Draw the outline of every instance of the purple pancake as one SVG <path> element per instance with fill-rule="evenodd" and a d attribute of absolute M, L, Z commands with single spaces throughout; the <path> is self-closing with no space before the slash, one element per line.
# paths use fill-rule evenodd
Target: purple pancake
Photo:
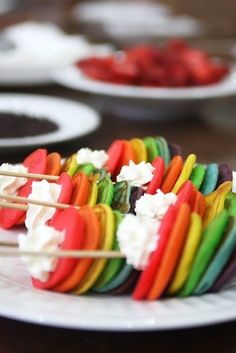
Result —
<path fill-rule="evenodd" d="M 217 292 L 224 288 L 236 275 L 236 252 L 235 250 L 224 270 L 221 274 L 220 276 L 214 284 L 210 291 L 213 292 Z"/>
<path fill-rule="evenodd" d="M 168 144 L 169 149 L 171 158 L 172 158 L 177 155 L 183 156 L 182 155 L 182 151 L 179 145 L 174 144 L 170 143 L 171 144 Z"/>
<path fill-rule="evenodd" d="M 219 173 L 217 183 L 217 187 L 221 184 L 227 181 L 232 181 L 232 169 L 228 164 L 224 163 L 220 165 L 219 166 Z"/>
<path fill-rule="evenodd" d="M 122 295 L 127 294 L 132 292 L 136 284 L 140 274 L 140 271 L 133 269 L 129 276 L 125 281 L 125 282 L 118 287 L 108 292 L 106 292 L 106 294 L 117 295 Z"/>
<path fill-rule="evenodd" d="M 136 201 L 141 198 L 141 197 L 144 193 L 144 190 L 140 187 L 132 187 L 130 196 L 129 200 L 130 204 L 130 208 L 129 213 L 135 214 L 134 210 L 136 205 Z"/>

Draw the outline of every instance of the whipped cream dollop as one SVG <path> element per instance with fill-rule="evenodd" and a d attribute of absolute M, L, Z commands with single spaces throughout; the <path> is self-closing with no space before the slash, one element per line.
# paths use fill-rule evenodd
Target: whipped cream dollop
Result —
<path fill-rule="evenodd" d="M 123 166 L 121 169 L 120 173 L 117 177 L 117 182 L 123 181 L 127 181 L 132 186 L 140 187 L 150 182 L 153 177 L 153 172 L 155 168 L 149 163 L 146 163 L 143 161 L 138 164 L 136 164 L 132 161 L 130 161 L 128 166 Z"/>
<path fill-rule="evenodd" d="M 0 178 L 0 193 L 5 193 L 9 195 L 16 195 L 19 188 L 27 183 L 27 178 L 20 177 L 6 176 L 1 175 Z M 0 166 L 0 170 L 4 171 L 13 172 L 18 172 L 25 173 L 29 170 L 27 168 L 20 164 L 16 165 L 12 165 L 7 163 L 4 163 Z"/>
<path fill-rule="evenodd" d="M 104 166 L 108 160 L 108 156 L 105 150 L 92 150 L 89 148 L 82 148 L 77 152 L 76 157 L 76 159 L 78 164 L 83 164 L 92 163 L 95 167 L 96 168 L 100 169 L 100 168 L 104 167 Z"/>
<path fill-rule="evenodd" d="M 64 238 L 64 231 L 59 231 L 51 227 L 44 224 L 36 228 L 30 230 L 25 234 L 19 234 L 18 239 L 19 249 L 22 251 L 34 251 L 51 252 L 59 250 L 59 245 L 63 242 Z M 55 269 L 57 262 L 57 258 L 44 256 L 40 257 L 36 256 L 21 256 L 21 258 L 30 273 L 34 278 L 44 282 L 48 280 L 50 272 L 51 272 Z"/>
<path fill-rule="evenodd" d="M 136 203 L 135 212 L 137 216 L 142 217 L 156 218 L 160 221 L 164 216 L 168 209 L 170 205 L 174 204 L 176 202 L 177 198 L 176 194 L 172 193 L 173 192 L 164 194 L 159 188 L 156 193 L 157 194 L 152 195 L 148 194 L 144 194 Z"/>
<path fill-rule="evenodd" d="M 156 248 L 158 244 L 158 234 L 159 222 L 154 219 L 141 219 L 136 216 L 131 214 L 127 214 L 122 221 L 118 227 L 117 236 L 121 253 L 125 255 L 127 263 L 131 265 L 135 268 L 139 270 L 143 270 L 147 266 L 150 255 Z"/>
<path fill-rule="evenodd" d="M 61 191 L 61 185 L 54 183 L 50 183 L 45 180 L 41 180 L 43 181 L 32 182 L 32 190 L 28 198 L 34 200 L 44 201 L 51 202 L 57 202 L 59 198 Z M 55 212 L 55 208 L 38 205 L 29 204 L 28 209 L 26 213 L 26 217 L 25 224 L 28 230 L 39 227 L 39 226 L 44 224 L 52 218 Z"/>

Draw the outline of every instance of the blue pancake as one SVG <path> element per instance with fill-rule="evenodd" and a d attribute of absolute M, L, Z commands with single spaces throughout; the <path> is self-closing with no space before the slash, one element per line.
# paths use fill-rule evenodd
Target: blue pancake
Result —
<path fill-rule="evenodd" d="M 224 163 L 219 166 L 219 174 L 217 183 L 217 187 L 221 184 L 225 182 L 226 181 L 232 181 L 232 169 L 228 164 Z"/>
<path fill-rule="evenodd" d="M 197 287 L 192 294 L 198 295 L 203 294 L 209 290 L 219 276 L 232 254 L 236 247 L 236 217 L 231 217 L 230 222 L 225 235 L 223 242 L 208 267 L 207 270 L 200 281 Z"/>
<path fill-rule="evenodd" d="M 217 184 L 219 172 L 219 169 L 217 164 L 214 163 L 212 164 L 207 165 L 204 178 L 200 189 L 203 195 L 207 195 L 211 193 L 215 190 Z"/>
<path fill-rule="evenodd" d="M 102 288 L 96 289 L 96 293 L 107 293 L 119 287 L 127 281 L 133 270 L 133 268 L 131 265 L 125 264 L 117 276 L 104 286 Z"/>

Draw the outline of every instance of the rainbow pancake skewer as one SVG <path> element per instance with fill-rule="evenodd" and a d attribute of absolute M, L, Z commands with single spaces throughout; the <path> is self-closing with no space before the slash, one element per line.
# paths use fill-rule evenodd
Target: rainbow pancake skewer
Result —
<path fill-rule="evenodd" d="M 20 235 L 19 242 L 20 250 L 29 249 L 38 242 L 40 232 L 45 232 L 50 242 L 43 239 L 40 250 L 46 250 L 50 243 L 53 250 L 104 250 L 121 251 L 127 258 L 107 259 L 56 259 L 43 265 L 35 258 L 33 268 L 26 260 L 26 265 L 32 277 L 32 283 L 37 288 L 70 293 L 77 295 L 91 291 L 97 294 L 104 293 L 115 295 L 133 292 L 133 299 L 154 300 L 164 296 L 172 296 L 185 297 L 191 295 L 201 295 L 210 291 L 217 291 L 226 286 L 236 274 L 235 265 L 236 241 L 236 199 L 232 169 L 226 164 L 219 165 L 215 163 L 204 165 L 198 162 L 196 155 L 192 154 L 184 158 L 179 147 L 169 143 L 162 137 L 134 138 L 130 140 L 115 140 L 106 151 L 93 151 L 87 148 L 81 149 L 63 162 L 60 155 L 56 152 L 48 154 L 45 149 L 39 149 L 30 154 L 22 163 L 26 173 L 36 173 L 36 178 L 23 178 L 20 171 L 16 177 L 4 175 L 4 170 L 13 170 L 11 166 L 1 165 L 0 170 L 0 194 L 7 194 L 13 187 L 15 195 L 34 199 L 37 195 L 43 202 L 43 195 L 50 197 L 49 201 L 68 205 L 65 210 L 51 208 L 43 206 L 39 209 L 29 204 L 25 211 L 2 206 L 0 210 L 0 226 L 5 229 L 26 223 L 27 235 Z M 56 179 L 48 182 L 39 175 L 50 175 Z"/>

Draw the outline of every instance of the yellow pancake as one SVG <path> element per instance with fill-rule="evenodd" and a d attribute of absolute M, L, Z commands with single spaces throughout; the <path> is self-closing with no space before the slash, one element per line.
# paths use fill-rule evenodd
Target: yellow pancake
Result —
<path fill-rule="evenodd" d="M 76 157 L 76 154 L 74 154 L 72 155 L 66 159 L 62 166 L 61 173 L 63 172 L 67 172 L 70 176 L 73 176 L 75 173 L 77 169 L 78 165 Z"/>
<path fill-rule="evenodd" d="M 196 155 L 194 154 L 190 154 L 187 158 L 184 164 L 181 172 L 172 190 L 172 192 L 177 193 L 179 189 L 183 184 L 185 181 L 189 180 L 191 173 L 196 162 Z"/>
<path fill-rule="evenodd" d="M 203 228 L 207 227 L 208 224 L 212 222 L 212 221 L 216 216 L 219 213 L 223 210 L 226 197 L 228 193 L 232 191 L 232 183 L 231 181 L 227 181 L 223 183 L 214 191 L 214 192 L 209 195 L 205 197 L 207 207 L 204 214 L 203 223 Z"/>
<path fill-rule="evenodd" d="M 87 202 L 89 206 L 93 207 L 95 206 L 97 202 L 98 192 L 98 187 L 96 182 L 92 182 L 91 187 L 89 198 L 88 197 L 88 202 Z"/>
<path fill-rule="evenodd" d="M 191 216 L 190 224 L 186 240 L 181 257 L 173 278 L 167 292 L 172 295 L 179 291 L 181 289 L 185 282 L 192 265 L 198 246 L 200 242 L 202 231 L 202 221 L 200 216 L 196 213 L 192 213 Z"/>
<path fill-rule="evenodd" d="M 143 141 L 144 140 L 142 140 L 138 138 L 134 138 L 129 141 L 131 145 L 133 152 L 134 150 L 135 158 L 135 163 L 137 163 L 137 164 L 143 161 L 146 162 L 147 162 L 147 153 L 145 145 Z"/>
<path fill-rule="evenodd" d="M 104 250 L 111 250 L 113 246 L 115 238 L 115 223 L 114 216 L 112 210 L 108 205 L 102 204 L 95 206 L 94 210 L 99 220 L 100 225 L 101 229 L 101 235 L 102 235 L 100 240 L 99 249 Z M 94 284 L 103 270 L 108 260 L 101 258 L 103 259 L 98 259 L 94 261 L 88 272 L 84 278 L 81 282 L 73 291 L 74 294 L 80 294 L 84 293 L 90 289 Z"/>

